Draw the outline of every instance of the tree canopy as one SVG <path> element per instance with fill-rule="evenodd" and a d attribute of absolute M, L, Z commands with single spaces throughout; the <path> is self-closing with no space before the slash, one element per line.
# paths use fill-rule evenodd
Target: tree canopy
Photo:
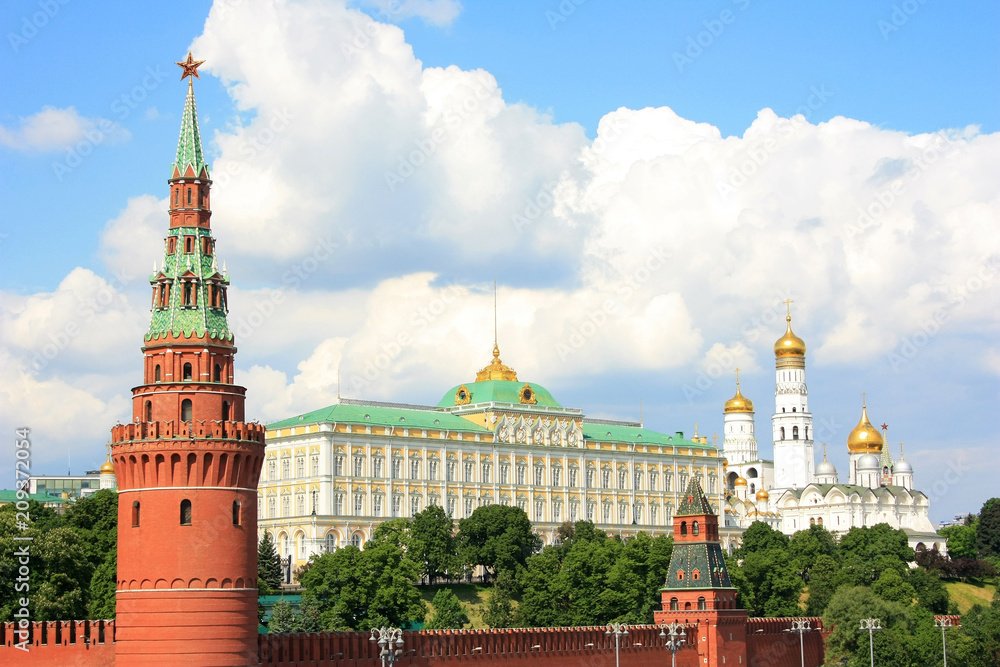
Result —
<path fill-rule="evenodd" d="M 515 506 L 489 505 L 477 508 L 470 517 L 459 521 L 458 542 L 459 557 L 464 564 L 471 566 L 480 565 L 495 576 L 502 572 L 514 574 L 525 567 L 528 558 L 540 548 L 541 540 L 532 530 L 531 523 L 524 511 Z"/>

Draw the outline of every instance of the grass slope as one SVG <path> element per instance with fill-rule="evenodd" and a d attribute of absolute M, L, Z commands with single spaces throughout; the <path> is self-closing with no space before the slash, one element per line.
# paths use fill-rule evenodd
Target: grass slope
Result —
<path fill-rule="evenodd" d="M 977 583 L 947 582 L 945 584 L 950 600 L 958 605 L 961 614 L 966 614 L 976 603 L 985 606 L 989 606 L 997 587 L 991 584 Z"/>
<path fill-rule="evenodd" d="M 470 619 L 470 628 L 487 628 L 482 619 L 482 614 L 486 607 L 487 594 L 491 587 L 473 584 L 448 584 L 446 585 L 424 586 L 420 587 L 422 597 L 427 603 L 428 608 L 427 621 L 433 615 L 434 609 L 431 603 L 436 592 L 443 588 L 448 588 L 458 597 Z"/>

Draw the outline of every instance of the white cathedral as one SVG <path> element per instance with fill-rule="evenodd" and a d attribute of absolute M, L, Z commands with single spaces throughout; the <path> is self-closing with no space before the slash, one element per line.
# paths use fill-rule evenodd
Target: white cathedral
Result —
<path fill-rule="evenodd" d="M 817 466 L 815 459 L 813 417 L 809 409 L 805 370 L 806 344 L 792 332 L 790 311 L 785 334 L 773 345 L 776 363 L 775 409 L 772 417 L 773 461 L 762 460 L 755 435 L 753 402 L 741 394 L 738 371 L 736 394 L 724 406 L 724 463 L 727 489 L 726 526 L 745 528 L 755 521 L 763 521 L 787 535 L 817 524 L 839 536 L 856 526 L 871 526 L 884 523 L 908 533 L 910 547 L 924 546 L 946 552 L 945 539 L 936 533 L 928 517 L 929 499 L 925 494 L 913 488 L 913 468 L 903 457 L 901 443 L 899 461 L 892 460 L 887 439 L 887 425 L 883 424 L 881 433 L 870 422 L 864 401 L 860 421 L 847 437 L 850 464 L 847 483 L 839 483 L 837 469 L 827 460 L 824 443 L 823 459 Z"/>

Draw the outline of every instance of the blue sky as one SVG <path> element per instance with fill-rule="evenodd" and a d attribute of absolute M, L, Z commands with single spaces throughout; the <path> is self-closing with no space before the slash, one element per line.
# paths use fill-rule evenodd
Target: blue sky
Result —
<path fill-rule="evenodd" d="M 873 419 L 891 423 L 893 443 L 904 439 L 921 488 L 931 489 L 957 460 L 970 470 L 935 497 L 932 520 L 976 509 L 992 490 L 974 462 L 995 450 L 999 362 L 996 259 L 999 8 L 993 3 L 598 2 L 405 2 L 403 11 L 387 11 L 378 4 L 248 2 L 209 4 L 103 3 L 99 12 L 81 3 L 10 2 L 1 9 L 0 130 L 0 356 L 10 368 L 26 363 L 70 321 L 80 295 L 114 293 L 114 301 L 37 376 L 9 381 L 3 425 L 45 419 L 71 402 L 65 424 L 37 427 L 49 451 L 38 463 L 60 469 L 71 446 L 100 457 L 109 426 L 128 417 L 128 390 L 136 381 L 146 296 L 141 273 L 155 260 L 166 219 L 157 209 L 172 158 L 185 88 L 174 65 L 192 44 L 207 62 L 196 88 L 202 132 L 218 181 L 226 163 L 244 167 L 215 197 L 217 233 L 243 297 L 234 300 L 234 320 L 279 289 L 289 305 L 239 346 L 252 412 L 265 421 L 320 407 L 337 394 L 335 367 L 343 369 L 345 395 L 431 404 L 489 359 L 491 280 L 500 282 L 504 360 L 564 402 L 603 417 L 635 418 L 642 398 L 647 425 L 665 431 L 721 432 L 721 403 L 732 394 L 731 367 L 744 366 L 744 392 L 755 401 L 761 450 L 768 453 L 773 361 L 768 350 L 783 328 L 770 315 L 786 295 L 796 300 L 796 331 L 810 344 L 810 395 L 815 419 L 831 419 L 830 455 L 844 474 L 843 440 L 858 418 L 860 393 L 868 391 Z M 428 322 L 426 339 L 403 351 L 374 382 L 350 382 L 418 306 L 455 284 L 461 304 Z M 483 92 L 470 115 L 397 190 L 385 184 L 463 91 Z M 647 262 L 653 247 L 662 247 L 671 260 L 608 312 L 597 334 L 565 352 L 587 320 Z M 342 251 L 300 286 L 282 281 L 327 235 Z M 249 160 L 241 148 L 287 111 L 291 123 Z M 851 228 L 880 195 L 894 199 L 872 230 Z M 767 148 L 744 187 L 737 171 L 770 139 L 777 148 Z M 541 212 L 527 230 L 510 223 L 535 203 Z M 941 136 L 943 158 L 922 166 L 920 155 Z"/>

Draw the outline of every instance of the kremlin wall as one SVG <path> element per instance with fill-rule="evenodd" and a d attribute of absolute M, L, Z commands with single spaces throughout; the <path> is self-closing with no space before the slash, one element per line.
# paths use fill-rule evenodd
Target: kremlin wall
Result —
<path fill-rule="evenodd" d="M 190 55 L 180 64 L 189 83 L 177 151 L 169 181 L 169 224 L 162 262 L 150 277 L 153 315 L 143 342 L 143 383 L 133 388 L 133 422 L 113 427 L 111 456 L 119 492 L 116 620 L 0 623 L 0 665 L 117 666 L 136 665 L 301 666 L 378 664 L 378 649 L 367 633 L 257 634 L 257 587 L 258 487 L 265 458 L 265 428 L 244 420 L 245 389 L 234 384 L 235 339 L 227 324 L 229 275 L 218 267 L 210 223 L 210 174 L 202 151 L 193 87 L 199 64 Z M 738 603 L 724 562 L 716 489 L 702 490 L 702 475 L 690 475 L 674 492 L 680 502 L 666 524 L 676 540 L 654 625 L 630 626 L 618 649 L 604 627 L 543 628 L 404 632 L 401 665 L 408 667 L 464 663 L 501 663 L 507 667 L 544 664 L 556 667 L 668 664 L 664 627 L 674 623 L 684 641 L 676 656 L 677 666 L 744 665 L 779 667 L 800 665 L 800 637 L 790 631 L 792 619 L 750 619 Z M 818 667 L 824 660 L 822 620 L 814 618 L 802 639 L 804 665 Z M 521 388 L 523 402 L 534 406 L 538 400 Z M 512 423 L 513 444 L 525 443 L 516 436 L 522 423 Z M 456 392 L 455 409 L 463 409 L 462 386 Z M 566 439 L 580 435 L 570 427 Z"/>

